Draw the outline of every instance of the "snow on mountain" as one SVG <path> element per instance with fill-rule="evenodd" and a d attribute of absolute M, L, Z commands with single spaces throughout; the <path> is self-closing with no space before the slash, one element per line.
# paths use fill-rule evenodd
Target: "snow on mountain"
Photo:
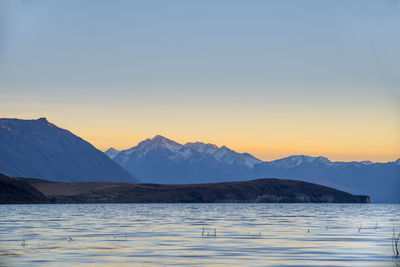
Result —
<path fill-rule="evenodd" d="M 156 135 L 155 137 L 150 139 L 146 139 L 145 141 L 140 142 L 136 148 L 142 150 L 152 150 L 157 149 L 164 148 L 176 153 L 180 151 L 183 147 L 182 145 L 176 142 L 164 137 L 160 135 Z"/>
<path fill-rule="evenodd" d="M 188 143 L 183 145 L 162 136 L 158 135 L 141 142 L 136 146 L 118 153 L 113 159 L 124 168 L 138 177 L 142 177 L 142 181 L 147 182 L 172 183 L 193 183 L 193 181 L 206 182 L 212 182 L 221 177 L 225 177 L 228 182 L 231 177 L 247 173 L 255 164 L 263 162 L 247 153 L 238 153 L 224 146 L 220 147 L 212 144 L 207 144 L 199 142 L 193 143 Z"/>
<path fill-rule="evenodd" d="M 254 164 L 261 163 L 262 161 L 247 153 L 239 153 L 234 151 L 230 149 L 225 146 L 219 147 L 213 144 L 207 144 L 199 142 L 194 143 L 188 143 L 184 146 L 194 150 L 200 153 L 203 153 L 211 155 L 218 161 L 230 165 L 235 163 L 238 164 L 243 164 L 250 168 L 253 168 Z"/>
<path fill-rule="evenodd" d="M 130 154 L 135 154 L 135 157 L 143 157 L 151 151 L 159 151 L 166 150 L 170 152 L 169 159 L 174 160 L 197 160 L 211 157 L 218 162 L 229 165 L 235 164 L 244 165 L 250 168 L 252 168 L 255 164 L 263 162 L 247 153 L 239 153 L 230 149 L 225 146 L 219 147 L 213 144 L 208 144 L 200 142 L 192 143 L 187 143 L 183 145 L 164 137 L 160 135 L 145 140 L 141 142 L 136 146 L 126 150 L 115 153 L 117 151 L 110 148 L 110 149 L 105 152 L 110 158 L 114 158 L 118 153 L 119 161 L 124 162 L 129 161 Z"/>
<path fill-rule="evenodd" d="M 218 146 L 217 146 L 213 144 L 199 142 L 191 143 L 190 142 L 183 145 L 186 147 L 196 151 L 200 153 L 215 154 L 215 152 L 219 149 Z"/>
<path fill-rule="evenodd" d="M 158 150 L 167 150 L 179 156 L 186 158 L 190 157 L 192 155 L 191 151 L 184 146 L 176 142 L 164 137 L 160 135 L 156 135 L 155 137 L 146 139 L 138 144 L 138 145 L 127 150 L 122 151 L 119 153 L 125 162 L 128 160 L 130 155 L 133 154 L 139 155 L 141 158 L 147 154 L 151 151 Z"/>
<path fill-rule="evenodd" d="M 276 167 L 291 168 L 299 166 L 303 164 L 314 164 L 318 163 L 327 165 L 328 166 L 333 166 L 334 164 L 328 158 L 319 156 L 320 157 L 314 157 L 303 155 L 294 155 L 288 157 L 268 162 L 271 165 Z"/>
<path fill-rule="evenodd" d="M 119 152 L 113 159 L 117 163 L 144 182 L 173 184 L 182 183 L 194 183 L 240 181 L 258 178 L 272 177 L 286 179 L 296 179 L 332 187 L 355 194 L 363 194 L 370 195 L 373 201 L 382 202 L 400 202 L 399 192 L 400 184 L 400 159 L 394 162 L 382 163 L 374 163 L 369 161 L 355 162 L 333 162 L 325 157 L 314 157 L 303 155 L 296 155 L 272 161 L 263 161 L 247 153 L 239 153 L 225 146 L 219 147 L 217 145 L 198 142 L 183 145 L 159 135 L 153 138 L 147 139 L 130 149 Z"/>
<path fill-rule="evenodd" d="M 234 151 L 230 149 L 225 146 L 222 146 L 214 155 L 216 159 L 222 162 L 224 162 L 228 164 L 243 164 L 252 169 L 254 165 L 262 162 L 262 161 L 247 153 L 239 153 Z"/>

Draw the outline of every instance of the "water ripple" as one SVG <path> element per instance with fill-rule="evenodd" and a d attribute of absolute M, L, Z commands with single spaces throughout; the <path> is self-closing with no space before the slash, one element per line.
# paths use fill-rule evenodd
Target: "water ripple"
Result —
<path fill-rule="evenodd" d="M 400 205 L 318 204 L 88 204 L 74 205 L 0 205 L 0 265 L 11 266 L 122 266 L 235 266 L 239 265 L 252 266 L 399 266 L 392 253 L 391 240 L 393 227 L 400 233 Z"/>

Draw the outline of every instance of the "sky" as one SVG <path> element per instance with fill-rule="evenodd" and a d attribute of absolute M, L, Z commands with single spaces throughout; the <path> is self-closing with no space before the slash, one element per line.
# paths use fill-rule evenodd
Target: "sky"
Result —
<path fill-rule="evenodd" d="M 30 119 L 45 117 L 51 122 L 76 134 L 103 151 L 108 148 L 127 149 L 144 139 L 160 134 L 181 143 L 196 141 L 225 145 L 239 152 L 248 152 L 264 160 L 271 160 L 291 155 L 302 154 L 345 161 L 356 160 L 391 161 L 400 157 L 400 2 L 395 0 L 353 0 L 253 1 L 217 0 L 187 1 L 147 1 L 3 0 L 0 4 L 0 117 Z"/>

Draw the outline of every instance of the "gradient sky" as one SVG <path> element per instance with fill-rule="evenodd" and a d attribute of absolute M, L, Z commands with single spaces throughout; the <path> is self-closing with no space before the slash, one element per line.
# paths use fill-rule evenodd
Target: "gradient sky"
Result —
<path fill-rule="evenodd" d="M 2 0 L 0 6 L 0 117 L 34 118 L 43 117 L 63 128 L 68 129 L 103 150 L 111 146 L 120 149 L 130 148 L 143 139 L 160 134 L 179 142 L 200 141 L 224 145 L 241 152 L 249 152 L 262 159 L 269 160 L 294 154 L 322 155 L 334 160 L 358 160 L 391 161 L 400 158 L 400 2 L 393 0 L 277 1 L 236 1 L 232 0 L 194 1 L 92 1 L 50 0 L 10 1 Z"/>

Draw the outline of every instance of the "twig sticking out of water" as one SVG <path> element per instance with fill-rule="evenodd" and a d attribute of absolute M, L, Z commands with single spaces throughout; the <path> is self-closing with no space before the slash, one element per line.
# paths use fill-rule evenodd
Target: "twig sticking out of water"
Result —
<path fill-rule="evenodd" d="M 375 231 L 377 231 L 378 225 L 377 221 L 376 223 L 375 227 Z"/>
<path fill-rule="evenodd" d="M 310 233 L 310 232 L 309 228 L 307 232 Z"/>
<path fill-rule="evenodd" d="M 325 225 L 327 232 L 329 230 L 327 225 Z"/>
<path fill-rule="evenodd" d="M 70 241 L 74 241 L 71 236 L 67 239 Z"/>
<path fill-rule="evenodd" d="M 396 258 L 399 257 L 400 253 L 399 252 L 398 245 L 400 237 L 400 232 L 396 238 L 395 228 L 393 228 L 392 245 L 392 247 L 394 255 Z"/>
<path fill-rule="evenodd" d="M 25 247 L 27 244 L 24 239 L 21 244 L 22 247 Z"/>
<path fill-rule="evenodd" d="M 202 235 L 203 236 L 207 236 L 216 237 L 217 233 L 216 232 L 216 228 L 214 229 L 214 233 L 207 232 L 207 234 L 205 234 L 205 230 L 203 226 Z"/>
<path fill-rule="evenodd" d="M 360 233 L 362 226 L 362 224 L 360 224 L 358 228 L 358 232 Z"/>

